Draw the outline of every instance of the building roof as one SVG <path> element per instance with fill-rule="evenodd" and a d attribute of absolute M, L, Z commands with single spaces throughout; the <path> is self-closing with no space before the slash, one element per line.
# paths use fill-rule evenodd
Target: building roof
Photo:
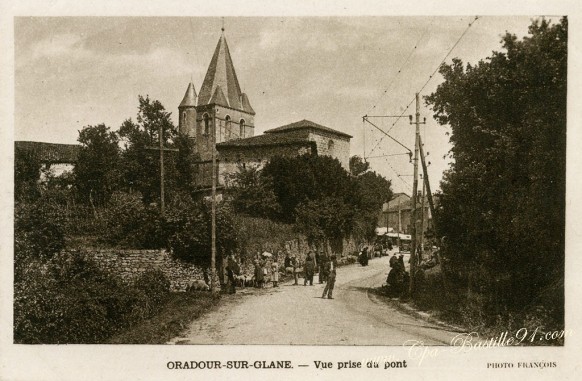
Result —
<path fill-rule="evenodd" d="M 18 151 L 36 154 L 41 162 L 54 164 L 61 163 L 76 163 L 77 161 L 81 146 L 76 144 L 67 144 L 51 143 L 28 141 L 15 141 L 15 150 Z"/>
<path fill-rule="evenodd" d="M 254 115 L 254 111 L 246 98 L 247 108 L 243 101 L 242 92 L 236 74 L 225 37 L 222 34 L 217 45 L 201 88 L 198 100 L 198 105 L 205 105 L 213 103 L 223 106 L 244 111 Z M 217 87 L 220 87 L 226 98 L 219 103 L 214 97 Z"/>
<path fill-rule="evenodd" d="M 352 138 L 352 136 L 347 134 L 319 124 L 304 119 L 300 121 L 265 131 L 266 134 L 274 134 L 292 131 L 297 130 L 317 130 L 322 131 L 344 137 L 348 138 Z"/>
<path fill-rule="evenodd" d="M 293 145 L 298 144 L 309 145 L 313 145 L 314 143 L 308 140 L 308 133 L 305 131 L 294 131 L 284 134 L 265 134 L 247 138 L 231 140 L 217 144 L 217 149 L 224 148 L 240 148 L 264 146 Z"/>
<path fill-rule="evenodd" d="M 196 99 L 197 97 L 194 85 L 192 82 L 190 82 L 187 89 L 183 99 L 179 106 L 179 108 L 183 107 L 187 107 L 196 106 Z"/>

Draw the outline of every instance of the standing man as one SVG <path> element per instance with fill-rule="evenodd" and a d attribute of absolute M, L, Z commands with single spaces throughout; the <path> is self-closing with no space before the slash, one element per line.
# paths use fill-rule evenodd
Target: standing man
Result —
<path fill-rule="evenodd" d="M 336 270 L 337 264 L 335 255 L 332 255 L 330 259 L 325 266 L 325 271 L 327 278 L 327 282 L 322 295 L 322 298 L 325 298 L 327 293 L 328 299 L 333 299 L 333 296 L 332 296 L 336 278 Z"/>
<path fill-rule="evenodd" d="M 235 260 L 233 255 L 232 254 L 228 256 L 227 260 L 227 264 L 226 271 L 227 269 L 228 287 L 228 292 L 232 294 L 233 294 L 237 291 L 236 290 L 235 285 L 236 287 L 234 276 L 236 275 L 240 275 L 240 267 L 236 261 Z"/>
<path fill-rule="evenodd" d="M 317 259 L 317 263 L 319 274 L 319 283 L 322 284 L 325 280 L 325 263 L 327 262 L 323 252 L 323 250 L 320 250 L 319 258 Z"/>

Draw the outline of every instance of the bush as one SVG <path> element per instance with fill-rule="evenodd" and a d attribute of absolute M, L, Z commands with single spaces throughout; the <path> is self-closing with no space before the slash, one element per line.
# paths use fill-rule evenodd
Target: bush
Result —
<path fill-rule="evenodd" d="M 55 256 L 49 261 L 36 260 L 24 267 L 21 278 L 15 281 L 14 306 L 14 341 L 18 343 L 35 344 L 40 343 L 51 344 L 74 343 L 102 343 L 114 334 L 156 314 L 165 304 L 169 291 L 169 282 L 159 270 L 146 271 L 132 286 L 122 283 L 120 279 L 101 270 L 95 263 L 81 256 L 64 253 Z"/>
<path fill-rule="evenodd" d="M 149 269 L 134 281 L 133 286 L 140 297 L 140 308 L 135 309 L 139 311 L 138 316 L 142 318 L 147 318 L 151 316 L 165 304 L 169 295 L 170 289 L 170 281 L 162 271 L 158 269 Z"/>
<path fill-rule="evenodd" d="M 113 194 L 112 198 L 107 206 L 103 211 L 103 216 L 107 228 L 104 234 L 103 239 L 106 243 L 116 245 L 140 249 L 147 249 L 162 248 L 166 246 L 167 242 L 167 236 L 164 227 L 164 221 L 156 206 L 145 206 L 142 201 L 140 195 L 117 192 Z"/>

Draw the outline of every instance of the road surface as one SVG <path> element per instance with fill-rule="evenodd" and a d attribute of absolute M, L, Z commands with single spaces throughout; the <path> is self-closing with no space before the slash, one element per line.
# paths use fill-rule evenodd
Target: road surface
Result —
<path fill-rule="evenodd" d="M 303 286 L 303 278 L 298 286 L 293 285 L 292 281 L 281 284 L 279 288 L 253 289 L 239 289 L 236 294 L 227 296 L 219 308 L 194 321 L 185 334 L 170 341 L 175 344 L 258 344 L 313 345 L 403 345 L 409 340 L 421 340 L 426 345 L 450 345 L 452 338 L 459 332 L 451 332 L 399 311 L 384 300 L 369 291 L 385 282 L 389 268 L 388 257 L 372 259 L 366 268 L 356 264 L 338 268 L 333 300 L 320 298 L 325 285 Z"/>

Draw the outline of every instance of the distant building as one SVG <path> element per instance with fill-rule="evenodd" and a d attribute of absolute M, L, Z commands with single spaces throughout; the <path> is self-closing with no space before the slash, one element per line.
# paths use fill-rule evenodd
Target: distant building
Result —
<path fill-rule="evenodd" d="M 255 136 L 254 111 L 246 94 L 242 93 L 224 34 L 222 34 L 219 40 L 198 96 L 193 83 L 189 83 L 184 97 L 179 106 L 179 132 L 195 140 L 195 152 L 200 158 L 196 178 L 196 185 L 201 188 L 210 187 L 212 170 L 211 161 L 214 136 L 216 145 L 216 155 L 218 162 L 218 184 L 224 184 L 226 176 L 236 172 L 239 166 L 253 165 L 261 167 L 274 156 L 296 156 L 304 154 L 327 155 L 338 159 L 344 168 L 348 171 L 349 161 L 350 135 L 307 120 L 303 120 L 266 131 L 263 135 Z"/>
<path fill-rule="evenodd" d="M 393 229 L 393 231 L 405 234 L 411 234 L 412 228 L 411 222 L 412 208 L 412 201 L 411 197 L 404 193 L 396 193 L 389 202 L 384 203 L 382 211 L 379 216 L 378 221 L 378 227 L 381 228 Z M 425 197 L 424 204 L 424 214 L 425 218 L 424 233 L 432 229 L 432 214 L 431 214 L 427 197 Z M 417 202 L 417 207 L 419 212 L 418 219 L 420 220 L 421 201 L 420 198 Z"/>
<path fill-rule="evenodd" d="M 67 171 L 72 171 L 77 162 L 80 149 L 80 145 L 74 144 L 47 143 L 43 142 L 24 141 L 15 141 L 15 154 L 35 155 L 39 159 L 45 170 L 49 170 L 53 175 L 58 176 Z"/>

